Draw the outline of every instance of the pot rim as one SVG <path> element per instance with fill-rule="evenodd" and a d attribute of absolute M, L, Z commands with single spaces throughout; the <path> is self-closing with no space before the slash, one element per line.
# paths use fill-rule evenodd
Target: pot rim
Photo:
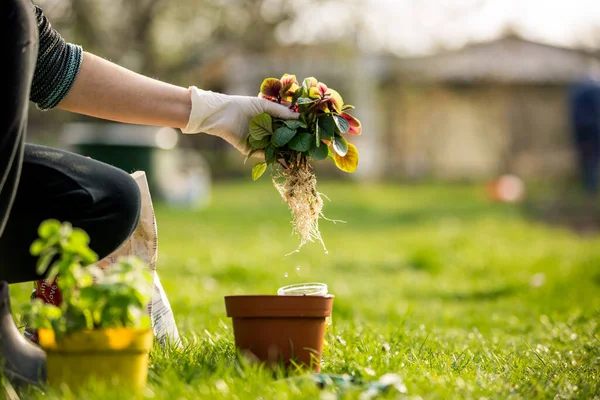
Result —
<path fill-rule="evenodd" d="M 117 353 L 121 354 L 125 353 L 138 354 L 149 352 L 152 346 L 154 337 L 152 329 L 128 328 L 109 328 L 93 330 L 85 330 L 73 332 L 70 334 L 57 340 L 54 330 L 48 329 L 39 329 L 39 338 L 40 346 L 48 353 L 71 353 L 96 355 L 98 354 Z"/>
<path fill-rule="evenodd" d="M 269 294 L 267 295 L 230 295 L 224 296 L 225 299 L 232 298 L 273 298 L 294 297 L 298 297 L 323 298 L 332 298 L 336 297 L 332 294 L 322 295 L 314 295 L 304 294 L 289 296 L 288 295 L 284 296 L 275 294 Z"/>
<path fill-rule="evenodd" d="M 293 296 L 265 295 L 234 295 L 232 296 L 225 296 L 225 303 L 227 316 L 233 318 L 323 318 L 330 317 L 332 312 L 334 295 L 316 296 L 309 295 Z"/>

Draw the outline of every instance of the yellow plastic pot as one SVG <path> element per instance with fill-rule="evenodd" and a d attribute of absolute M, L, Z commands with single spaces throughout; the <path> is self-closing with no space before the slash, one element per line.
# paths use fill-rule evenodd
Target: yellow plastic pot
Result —
<path fill-rule="evenodd" d="M 136 392 L 141 393 L 147 382 L 149 355 L 153 342 L 153 330 L 140 330 L 125 328 L 108 329 L 76 332 L 57 341 L 52 330 L 39 330 L 39 340 L 41 347 L 47 352 L 47 377 L 49 385 L 57 388 L 66 383 L 71 390 L 75 390 L 91 379 L 111 386 L 115 385 L 126 386 Z"/>

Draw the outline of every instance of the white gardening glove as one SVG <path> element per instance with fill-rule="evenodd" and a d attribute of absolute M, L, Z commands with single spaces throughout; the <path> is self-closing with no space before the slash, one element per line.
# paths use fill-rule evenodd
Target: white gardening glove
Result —
<path fill-rule="evenodd" d="M 192 107 L 188 124 L 181 132 L 188 134 L 205 133 L 220 137 L 228 142 L 245 155 L 249 153 L 250 147 L 246 140 L 248 133 L 250 119 L 261 113 L 267 113 L 272 116 L 284 119 L 299 119 L 299 114 L 292 111 L 285 106 L 261 98 L 248 96 L 234 96 L 202 90 L 192 85 L 191 89 Z"/>

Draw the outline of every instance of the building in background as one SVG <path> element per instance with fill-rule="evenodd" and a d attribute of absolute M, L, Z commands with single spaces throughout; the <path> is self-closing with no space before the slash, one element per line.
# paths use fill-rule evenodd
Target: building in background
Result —
<path fill-rule="evenodd" d="M 430 175 L 442 178 L 474 178 L 491 176 L 501 173 L 513 173 L 523 177 L 538 179 L 564 177 L 572 174 L 577 166 L 574 144 L 572 140 L 568 100 L 569 85 L 582 77 L 600 73 L 600 61 L 593 54 L 535 43 L 510 36 L 496 41 L 469 46 L 457 51 L 425 58 L 400 60 L 395 68 L 394 97 L 399 99 L 387 135 L 390 139 L 386 148 L 394 150 L 398 157 L 388 157 L 392 164 L 387 167 L 411 175 Z"/>
<path fill-rule="evenodd" d="M 267 55 L 239 55 L 231 57 L 219 78 L 225 81 L 212 83 L 232 93 L 255 95 L 262 79 L 268 76 L 279 76 L 286 72 L 295 74 L 300 78 L 314 76 L 340 91 L 347 102 L 356 106 L 356 115 L 362 120 L 364 135 L 351 139 L 360 148 L 361 158 L 358 178 L 400 178 L 479 179 L 510 173 L 532 179 L 556 179 L 571 176 L 577 165 L 570 127 L 568 104 L 568 87 L 574 81 L 588 75 L 600 74 L 600 57 L 588 52 L 566 49 L 533 42 L 510 35 L 491 42 L 474 44 L 458 50 L 421 58 L 369 57 L 350 51 L 335 51 L 313 46 L 301 49 L 278 49 Z"/>

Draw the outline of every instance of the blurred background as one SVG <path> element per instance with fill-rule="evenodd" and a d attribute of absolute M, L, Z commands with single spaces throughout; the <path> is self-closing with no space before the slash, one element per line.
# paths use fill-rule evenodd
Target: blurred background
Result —
<path fill-rule="evenodd" d="M 593 195 L 597 191 L 600 160 L 600 97 L 597 80 L 600 76 L 600 2 L 592 0 L 553 1 L 533 0 L 308 0 L 300 1 L 282 0 L 37 0 L 56 29 L 68 40 L 82 45 L 84 49 L 138 72 L 181 86 L 191 85 L 231 94 L 256 95 L 263 78 L 291 73 L 302 79 L 311 75 L 340 91 L 346 103 L 356 105 L 355 115 L 362 121 L 364 134 L 354 139 L 361 156 L 358 172 L 350 177 L 325 166 L 317 166 L 319 177 L 364 182 L 384 181 L 473 182 L 481 185 L 491 200 L 516 203 L 527 198 L 528 211 L 549 220 L 564 220 L 588 231 L 598 227 L 598 214 Z M 182 136 L 179 131 L 112 124 L 59 111 L 43 113 L 32 109 L 28 141 L 68 148 L 129 170 L 144 169 L 150 175 L 156 196 L 171 204 L 204 205 L 208 203 L 212 181 L 241 178 L 248 181 L 251 166 L 226 143 L 206 135 Z"/>

